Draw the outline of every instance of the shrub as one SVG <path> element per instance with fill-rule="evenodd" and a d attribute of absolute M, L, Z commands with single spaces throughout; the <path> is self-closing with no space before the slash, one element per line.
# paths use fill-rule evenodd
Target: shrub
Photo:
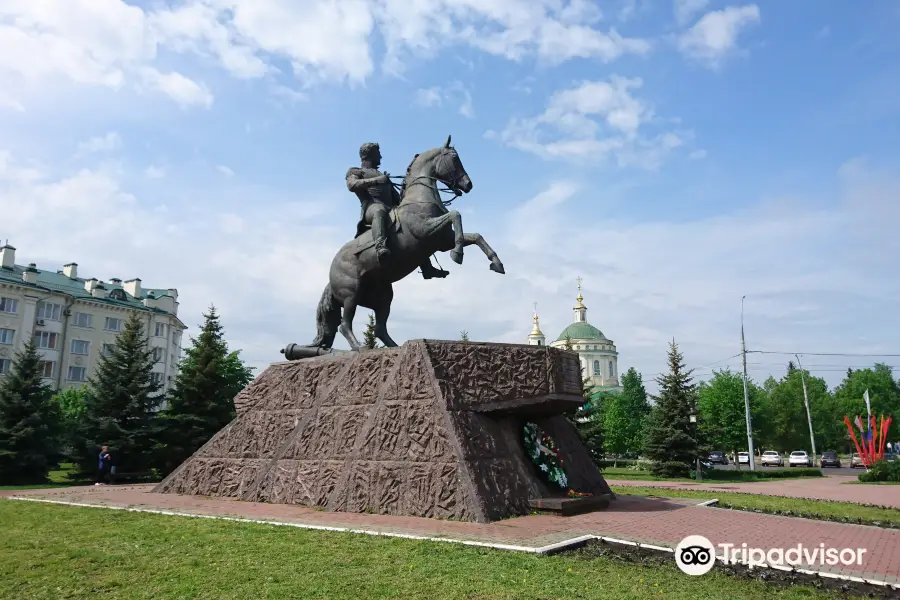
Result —
<path fill-rule="evenodd" d="M 861 473 L 858 477 L 859 481 L 868 483 L 877 482 L 900 482 L 900 460 L 888 461 L 881 460 L 875 463 L 869 468 L 867 472 Z"/>

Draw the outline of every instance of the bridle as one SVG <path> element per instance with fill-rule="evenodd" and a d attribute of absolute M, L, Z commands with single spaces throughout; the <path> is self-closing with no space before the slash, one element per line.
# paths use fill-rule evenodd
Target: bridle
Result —
<path fill-rule="evenodd" d="M 430 183 L 443 183 L 449 187 L 441 189 L 436 184 L 432 189 L 438 192 L 453 194 L 452 198 L 445 200 L 438 198 L 444 206 L 449 206 L 456 198 L 460 197 L 462 193 L 459 188 L 458 182 L 462 175 L 455 168 L 453 171 L 453 178 L 448 181 L 438 178 L 424 175 L 415 177 L 410 181 L 406 181 L 406 176 L 391 176 L 391 179 L 399 179 L 404 180 L 403 184 L 391 182 L 391 185 L 395 187 L 399 194 L 404 184 L 407 189 L 412 186 L 417 184 L 432 187 Z M 448 148 L 444 148 L 435 162 L 439 164 L 449 156 Z M 427 184 L 420 180 L 428 181 Z"/>

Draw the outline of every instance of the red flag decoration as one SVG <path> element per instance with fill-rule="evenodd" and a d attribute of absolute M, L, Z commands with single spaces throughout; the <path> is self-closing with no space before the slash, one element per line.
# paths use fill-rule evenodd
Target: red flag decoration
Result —
<path fill-rule="evenodd" d="M 883 459 L 885 444 L 892 421 L 891 414 L 886 417 L 882 414 L 881 418 L 880 427 L 876 427 L 877 421 L 875 416 L 868 418 L 868 432 L 861 427 L 862 421 L 858 415 L 852 423 L 846 415 L 844 421 L 856 449 L 865 467 L 869 467 L 875 462 Z M 854 423 L 864 436 L 861 441 L 857 439 L 853 427 Z"/>

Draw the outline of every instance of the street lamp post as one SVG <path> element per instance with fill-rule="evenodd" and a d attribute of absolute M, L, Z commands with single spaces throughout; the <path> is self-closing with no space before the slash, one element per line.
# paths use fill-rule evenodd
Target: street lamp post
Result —
<path fill-rule="evenodd" d="M 798 367 L 800 371 L 805 407 L 807 415 L 813 462 L 813 467 L 817 455 L 814 436 L 813 427 L 811 420 L 811 416 L 807 391 L 804 373 L 799 355 L 795 354 L 798 362 Z"/>
<path fill-rule="evenodd" d="M 749 456 L 749 466 L 751 471 L 755 471 L 755 461 L 754 444 L 752 434 L 751 414 L 750 409 L 748 384 L 746 354 L 746 349 L 744 331 L 744 300 L 747 295 L 743 295 L 741 301 L 741 348 L 743 371 L 743 386 L 745 409 L 745 415 Z"/>
<path fill-rule="evenodd" d="M 702 481 L 701 464 L 701 460 L 698 454 L 696 461 L 696 481 Z M 689 417 L 691 425 L 693 425 L 695 442 L 697 438 L 697 416 L 692 412 Z"/>

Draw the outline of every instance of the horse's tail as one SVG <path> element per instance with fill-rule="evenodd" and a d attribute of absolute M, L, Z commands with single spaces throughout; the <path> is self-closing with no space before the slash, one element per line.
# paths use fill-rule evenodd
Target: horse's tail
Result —
<path fill-rule="evenodd" d="M 316 316 L 316 321 L 317 333 L 311 345 L 323 348 L 331 348 L 341 320 L 341 306 L 333 296 L 330 283 L 325 287 L 317 307 Z"/>

